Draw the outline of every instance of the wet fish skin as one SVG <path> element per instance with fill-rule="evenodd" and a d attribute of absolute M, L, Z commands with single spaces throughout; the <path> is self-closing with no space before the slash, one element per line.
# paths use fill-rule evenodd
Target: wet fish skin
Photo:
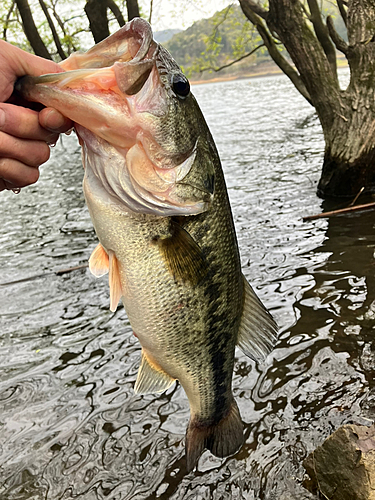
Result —
<path fill-rule="evenodd" d="M 103 59 L 108 58 L 114 69 L 102 66 L 100 45 L 64 64 L 67 69 L 77 68 L 64 74 L 23 80 L 17 87 L 24 96 L 55 107 L 74 120 L 83 151 L 85 197 L 100 244 L 90 258 L 90 268 L 97 277 L 109 271 L 112 310 L 121 296 L 133 330 L 142 345 L 142 360 L 135 388 L 137 393 L 162 392 L 178 379 L 188 396 L 191 414 L 186 435 L 187 471 L 193 469 L 205 447 L 220 458 L 233 454 L 243 445 L 243 425 L 231 389 L 236 344 L 254 359 L 261 359 L 271 350 L 276 338 L 276 325 L 242 275 L 238 247 L 225 183 L 219 157 L 213 140 L 199 107 L 192 94 L 178 96 L 173 88 L 173 78 L 184 78 L 178 66 L 166 50 L 151 40 L 149 27 L 143 20 L 134 20 L 116 34 L 113 49 L 110 36 L 103 44 Z M 101 87 L 112 79 L 116 82 L 105 91 Z"/>

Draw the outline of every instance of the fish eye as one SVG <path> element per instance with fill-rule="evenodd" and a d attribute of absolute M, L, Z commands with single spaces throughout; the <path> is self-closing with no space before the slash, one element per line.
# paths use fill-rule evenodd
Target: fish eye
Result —
<path fill-rule="evenodd" d="M 172 77 L 172 82 L 171 82 L 173 90 L 177 96 L 184 98 L 187 97 L 190 91 L 190 85 L 188 80 L 184 75 L 178 74 L 174 74 Z"/>

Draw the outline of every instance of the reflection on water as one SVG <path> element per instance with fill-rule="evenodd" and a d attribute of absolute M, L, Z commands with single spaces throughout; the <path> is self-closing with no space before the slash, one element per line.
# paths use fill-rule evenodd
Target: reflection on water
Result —
<path fill-rule="evenodd" d="M 114 314 L 109 311 L 109 295 L 106 280 L 95 280 L 86 269 L 56 277 L 53 271 L 85 263 L 97 243 L 81 191 L 82 170 L 79 149 L 74 137 L 63 137 L 43 171 L 40 183 L 19 193 L 1 193 L 0 263 L 2 284 L 30 276 L 40 277 L 0 288 L 0 341 L 1 355 L 0 388 L 0 498 L 9 500 L 122 499 L 274 499 L 313 498 L 299 486 L 303 477 L 302 459 L 338 426 L 347 422 L 365 423 L 374 418 L 374 343 L 375 311 L 374 253 L 375 241 L 373 211 L 302 223 L 302 216 L 322 211 L 321 202 L 315 194 L 322 161 L 323 139 L 314 113 L 283 76 L 199 86 L 193 88 L 212 130 L 222 158 L 235 219 L 244 271 L 281 326 L 280 342 L 264 364 L 257 365 L 237 351 L 233 388 L 245 424 L 246 444 L 234 457 L 220 460 L 207 452 L 201 457 L 197 471 L 186 476 L 184 456 L 184 434 L 189 414 L 186 397 L 180 387 L 174 387 L 161 395 L 134 396 L 133 388 L 141 352 L 122 307 Z"/>

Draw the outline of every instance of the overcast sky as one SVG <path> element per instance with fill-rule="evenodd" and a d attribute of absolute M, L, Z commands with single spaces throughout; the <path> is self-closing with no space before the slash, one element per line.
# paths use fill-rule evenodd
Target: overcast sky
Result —
<path fill-rule="evenodd" d="M 196 21 L 204 18 L 211 17 L 216 11 L 221 10 L 226 6 L 234 2 L 230 0 L 154 0 L 153 4 L 152 25 L 154 31 L 157 31 L 172 28 L 186 29 Z M 144 13 L 149 13 L 150 0 L 140 0 Z"/>

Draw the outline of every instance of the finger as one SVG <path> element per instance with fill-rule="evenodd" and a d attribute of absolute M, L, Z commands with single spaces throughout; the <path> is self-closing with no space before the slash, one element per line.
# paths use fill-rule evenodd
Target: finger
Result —
<path fill-rule="evenodd" d="M 10 182 L 0 178 L 0 191 L 7 190 L 13 190 L 17 193 L 20 189 L 20 187 L 16 186 L 16 185 Z"/>
<path fill-rule="evenodd" d="M 57 133 L 51 133 L 51 131 L 44 129 L 39 123 L 39 119 L 38 112 L 30 109 L 10 104 L 0 103 L 0 131 L 6 133 L 15 137 L 48 142 L 52 143 L 57 141 L 58 137 Z"/>
<path fill-rule="evenodd" d="M 14 85 L 17 78 L 26 75 L 37 76 L 48 73 L 58 73 L 63 71 L 61 67 L 52 61 L 30 54 L 0 39 L 0 101 L 7 101 L 12 94 Z"/>
<path fill-rule="evenodd" d="M 60 133 L 66 132 L 73 127 L 73 122 L 64 116 L 56 110 L 52 108 L 44 108 L 39 114 L 39 122 L 42 127 L 48 130 Z"/>
<path fill-rule="evenodd" d="M 17 187 L 17 186 L 10 182 L 0 178 L 0 191 L 7 190 L 16 189 Z"/>
<path fill-rule="evenodd" d="M 41 141 L 21 139 L 5 133 L 0 131 L 0 158 L 10 158 L 21 162 L 29 166 L 36 167 L 46 162 L 49 158 L 50 154 L 50 150 L 48 146 L 45 142 Z"/>
<path fill-rule="evenodd" d="M 0 158 L 0 190 L 19 187 L 21 188 L 34 183 L 38 180 L 39 176 L 39 171 L 37 168 L 31 167 L 22 163 L 17 160 L 6 158 Z"/>

